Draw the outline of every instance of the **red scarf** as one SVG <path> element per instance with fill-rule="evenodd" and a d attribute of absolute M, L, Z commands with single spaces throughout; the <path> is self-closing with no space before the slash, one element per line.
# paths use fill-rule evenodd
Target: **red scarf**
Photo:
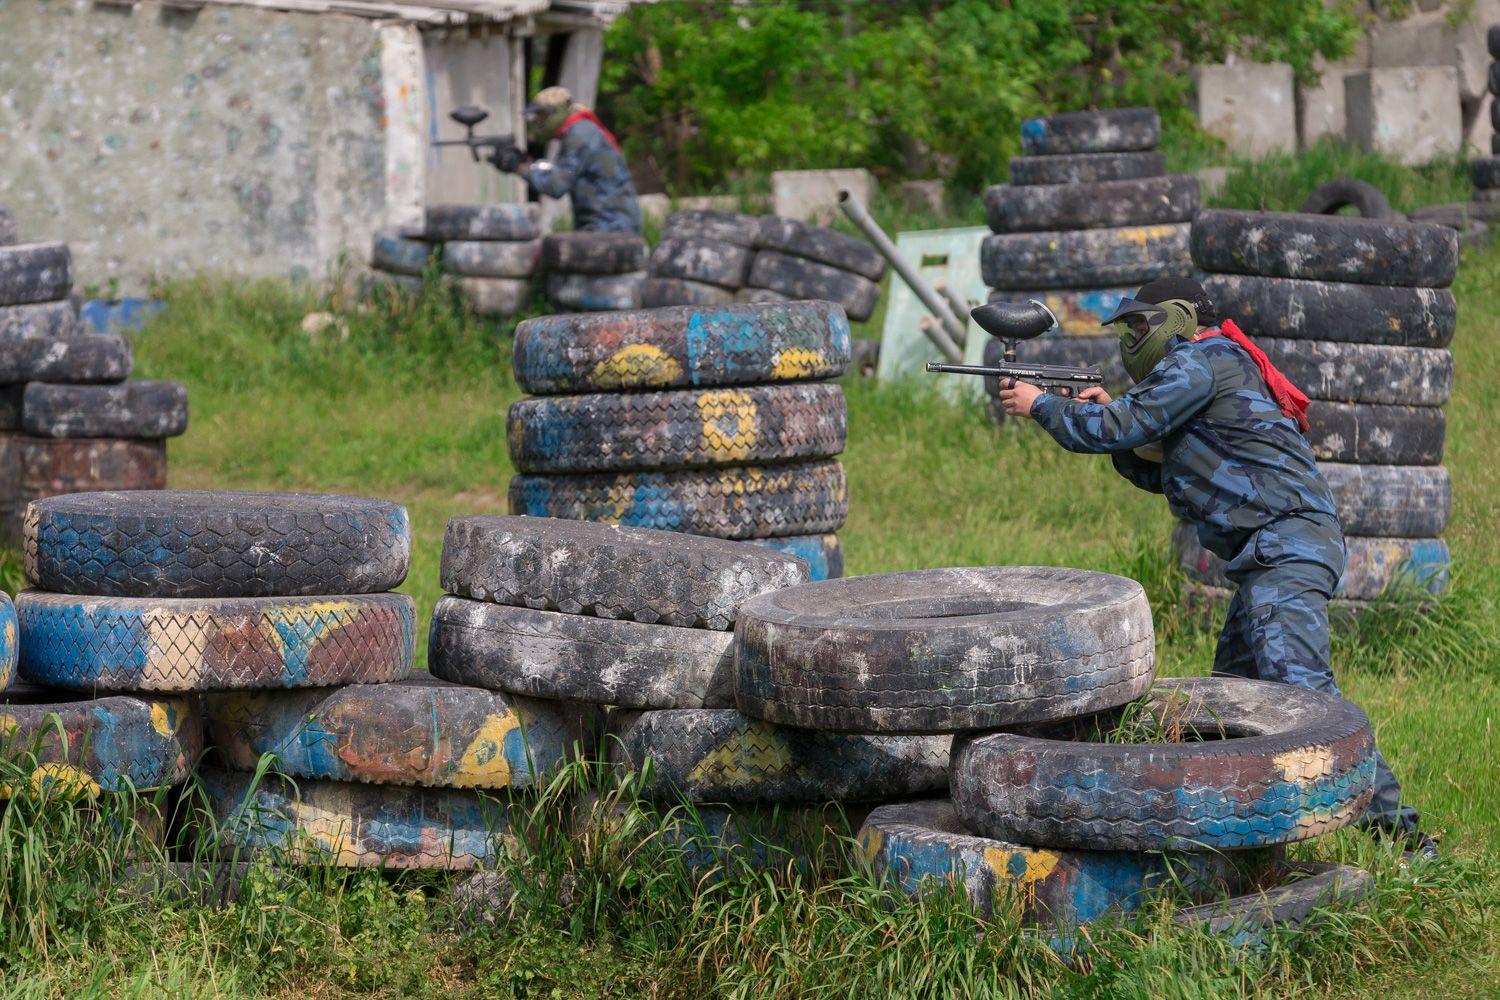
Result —
<path fill-rule="evenodd" d="M 604 136 L 614 147 L 618 151 L 622 151 L 620 144 L 610 131 L 606 128 L 593 111 L 586 108 L 579 108 L 570 115 L 556 132 L 555 137 L 560 138 L 572 125 L 581 120 L 590 121 L 600 129 Z"/>
<path fill-rule="evenodd" d="M 1304 433 L 1309 429 L 1306 412 L 1310 399 L 1287 379 L 1272 363 L 1262 350 L 1255 345 L 1237 326 L 1232 320 L 1224 320 L 1219 329 L 1206 331 L 1194 337 L 1195 341 L 1222 334 L 1247 351 L 1255 362 L 1267 384 L 1273 398 L 1285 416 L 1294 419 Z"/>

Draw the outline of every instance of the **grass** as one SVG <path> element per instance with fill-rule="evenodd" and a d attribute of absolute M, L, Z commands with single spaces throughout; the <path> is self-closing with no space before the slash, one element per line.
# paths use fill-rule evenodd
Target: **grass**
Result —
<path fill-rule="evenodd" d="M 475 997 L 915 996 L 1492 998 L 1500 978 L 1500 763 L 1500 637 L 1495 604 L 1500 588 L 1500 437 L 1493 418 L 1500 391 L 1500 249 L 1467 256 L 1460 273 L 1456 395 L 1448 407 L 1448 461 L 1455 483 L 1453 591 L 1432 614 L 1386 614 L 1335 636 L 1335 662 L 1344 691 L 1372 715 L 1383 751 L 1443 842 L 1444 861 L 1402 869 L 1393 851 L 1351 831 L 1297 848 L 1299 856 L 1359 863 L 1376 873 L 1375 896 L 1310 934 L 1277 936 L 1248 954 L 1207 936 L 1173 928 L 1164 910 L 1122 926 L 1094 928 L 1091 946 L 1065 961 L 1006 922 L 981 926 L 953 893 L 908 902 L 817 848 L 818 863 L 756 872 L 731 855 L 720 878 L 698 880 L 644 818 L 601 824 L 577 840 L 556 835 L 574 797 L 601 784 L 585 767 L 566 772 L 528 806 L 537 847 L 526 866 L 511 866 L 523 904 L 494 924 L 457 931 L 444 889 L 452 878 L 311 870 L 289 880 L 262 877 L 242 903 L 225 908 L 120 896 L 111 889 L 130 854 L 158 850 L 128 833 L 98 837 L 99 820 L 45 800 L 17 799 L 0 819 L 0 996 L 430 996 Z M 329 305 L 304 291 L 205 280 L 165 288 L 169 308 L 135 338 L 139 375 L 187 382 L 193 426 L 169 447 L 173 487 L 342 491 L 399 499 L 410 507 L 416 543 L 407 589 L 425 618 L 439 594 L 436 569 L 445 522 L 456 513 L 506 512 L 505 408 L 520 395 L 509 370 L 507 331 L 471 319 L 441 295 L 347 315 L 350 335 L 302 333 L 302 316 Z M 976 409 L 945 405 L 925 387 L 848 383 L 850 519 L 842 533 L 851 574 L 954 565 L 1063 564 L 1124 573 L 1144 581 L 1152 599 L 1164 675 L 1204 674 L 1217 633 L 1184 612 L 1165 546 L 1171 520 L 1161 502 L 1120 482 L 1104 459 L 1066 454 L 1028 427 L 990 428 Z M 1319 181 L 1348 172 L 1381 181 L 1398 207 L 1457 199 L 1464 183 L 1457 163 L 1411 173 L 1331 147 L 1297 159 L 1246 166 L 1217 202 L 1289 209 Z M 629 787 L 605 787 L 605 800 L 634 815 Z M 0 560 L 0 583 L 15 583 L 14 559 Z M 913 224 L 875 206 L 890 231 Z"/>

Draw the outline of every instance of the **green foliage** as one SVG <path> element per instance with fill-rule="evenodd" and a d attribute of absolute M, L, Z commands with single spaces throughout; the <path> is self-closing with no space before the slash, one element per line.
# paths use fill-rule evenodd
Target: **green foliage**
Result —
<path fill-rule="evenodd" d="M 1467 201 L 1472 193 L 1467 160 L 1457 156 L 1442 158 L 1417 167 L 1405 167 L 1387 158 L 1332 142 L 1325 142 L 1299 154 L 1278 154 L 1254 161 L 1239 160 L 1221 190 L 1205 200 L 1212 207 L 1226 207 L 1272 211 L 1296 211 L 1308 194 L 1321 184 L 1339 177 L 1351 177 L 1366 181 L 1384 193 L 1395 210 L 1405 213 L 1426 205 Z"/>

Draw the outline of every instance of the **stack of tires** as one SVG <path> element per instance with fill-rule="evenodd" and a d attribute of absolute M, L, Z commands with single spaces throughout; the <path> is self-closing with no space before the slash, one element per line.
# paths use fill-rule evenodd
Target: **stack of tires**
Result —
<path fill-rule="evenodd" d="M 1074 112 L 1027 120 L 1022 127 L 1023 156 L 1010 160 L 1009 184 L 992 186 L 985 195 L 987 222 L 993 233 L 981 245 L 981 272 L 994 301 L 1044 301 L 1059 319 L 1058 334 L 1022 343 L 1017 354 L 1022 361 L 1045 364 L 1104 366 L 1107 388 L 1116 393 L 1131 384 L 1119 360 L 1117 339 L 1101 322 L 1141 284 L 1159 277 L 1189 273 L 1189 227 L 1200 206 L 1199 182 L 1194 176 L 1166 174 L 1164 154 L 1156 150 L 1161 135 L 1159 115 L 1148 107 L 1104 111 Z M 1005 348 L 993 339 L 985 344 L 984 364 L 997 364 Z"/>
<path fill-rule="evenodd" d="M 181 384 L 162 381 L 126 381 L 133 365 L 130 343 L 121 336 L 86 333 L 81 327 L 71 295 L 71 257 L 66 243 L 40 243 L 0 246 L 0 544 L 19 545 L 23 513 L 30 501 L 62 493 L 120 489 L 161 489 L 167 485 L 166 438 L 183 434 L 187 426 L 187 393 Z"/>
<path fill-rule="evenodd" d="M 758 232 L 758 221 L 753 217 L 728 211 L 688 209 L 675 212 L 668 216 L 663 227 L 662 240 L 651 252 L 648 274 L 640 289 L 640 306 L 646 309 L 679 305 L 724 306 L 735 301 L 749 274 Z"/>
<path fill-rule="evenodd" d="M 517 327 L 513 358 L 516 381 L 534 396 L 510 407 L 508 438 L 515 475 L 509 489 L 511 513 L 605 522 L 757 542 L 807 559 L 817 579 L 842 575 L 842 554 L 836 534 L 848 509 L 844 470 L 835 457 L 843 450 L 848 426 L 841 387 L 826 381 L 844 373 L 850 361 L 850 331 L 840 306 L 822 301 L 692 307 L 544 317 L 525 321 Z"/>
<path fill-rule="evenodd" d="M 1451 503 L 1450 478 L 1442 462 L 1445 432 L 1444 406 L 1453 385 L 1453 358 L 1447 349 L 1456 325 L 1455 298 L 1448 288 L 1458 267 L 1458 238 L 1452 229 L 1434 224 L 1322 215 L 1211 210 L 1200 214 L 1192 229 L 1193 260 L 1206 272 L 1201 282 L 1222 317 L 1235 321 L 1310 399 L 1308 440 L 1333 491 L 1348 543 L 1348 564 L 1342 584 L 1341 601 L 1356 610 L 1375 600 L 1400 597 L 1427 600 L 1443 591 L 1448 576 L 1449 554 L 1443 538 Z M 1174 531 L 1174 548 L 1190 579 L 1204 587 L 1194 595 L 1221 599 L 1229 594 L 1222 561 L 1201 548 L 1189 526 Z"/>
<path fill-rule="evenodd" d="M 539 216 L 536 206 L 528 204 L 433 205 L 427 210 L 423 228 L 387 228 L 375 233 L 371 257 L 374 282 L 412 294 L 421 292 L 423 273 L 437 254 L 445 274 L 451 277 L 476 315 L 504 319 L 522 310 L 531 300 L 535 275 L 539 272 L 541 253 Z"/>
<path fill-rule="evenodd" d="M 823 300 L 840 304 L 849 320 L 862 323 L 871 316 L 879 299 L 879 285 L 888 262 L 874 247 L 860 239 L 783 216 L 767 215 L 760 218 L 756 227 L 755 252 L 740 298 L 746 301 Z"/>
<path fill-rule="evenodd" d="M 542 264 L 546 274 L 546 291 L 549 304 L 556 310 L 586 312 L 633 309 L 639 306 L 650 248 L 644 239 L 633 234 L 605 232 L 569 232 L 548 234 L 542 241 Z"/>

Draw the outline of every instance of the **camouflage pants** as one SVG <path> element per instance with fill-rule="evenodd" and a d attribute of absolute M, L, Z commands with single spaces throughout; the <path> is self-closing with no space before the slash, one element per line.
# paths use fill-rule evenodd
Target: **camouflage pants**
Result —
<path fill-rule="evenodd" d="M 1214 673 L 1295 684 L 1341 697 L 1330 663 L 1328 602 L 1345 567 L 1343 534 L 1335 518 L 1324 515 L 1294 515 L 1260 529 L 1226 567 L 1226 574 L 1237 586 L 1216 651 Z M 1400 785 L 1382 756 L 1378 755 L 1374 797 L 1361 823 L 1403 833 L 1415 832 L 1419 815 L 1413 807 L 1402 805 Z"/>

